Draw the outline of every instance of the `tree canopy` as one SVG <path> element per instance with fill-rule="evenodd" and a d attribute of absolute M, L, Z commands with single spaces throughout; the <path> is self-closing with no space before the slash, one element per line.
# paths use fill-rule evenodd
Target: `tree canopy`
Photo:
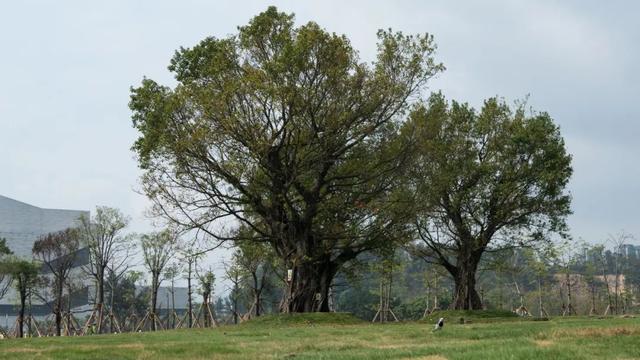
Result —
<path fill-rule="evenodd" d="M 417 200 L 414 225 L 420 241 L 415 253 L 444 266 L 456 281 L 454 308 L 481 308 L 480 299 L 474 287 L 477 267 L 483 253 L 514 246 L 541 246 L 551 241 L 550 233 L 566 234 L 567 226 L 565 220 L 570 211 L 570 197 L 565 188 L 572 174 L 571 157 L 567 152 L 559 129 L 547 113 L 528 113 L 522 104 L 513 109 L 496 98 L 487 99 L 479 112 L 464 103 L 447 102 L 442 94 L 433 94 L 425 105 L 415 108 L 402 132 L 415 144 L 413 152 L 415 158 L 408 177 Z"/>
<path fill-rule="evenodd" d="M 141 133 L 133 148 L 144 171 L 143 186 L 158 213 L 187 228 L 198 229 L 219 240 L 238 240 L 230 230 L 242 224 L 258 234 L 249 240 L 269 243 L 294 275 L 288 290 L 286 311 L 328 310 L 327 295 L 332 279 L 339 268 L 362 252 L 378 247 L 406 217 L 395 205 L 392 189 L 408 157 L 405 145 L 397 140 L 399 123 L 428 80 L 444 68 L 434 60 L 435 44 L 431 35 L 408 36 L 394 31 L 379 31 L 377 58 L 370 64 L 362 62 L 346 37 L 329 33 L 313 22 L 296 27 L 293 16 L 271 7 L 238 29 L 238 33 L 221 39 L 210 37 L 191 48 L 180 48 L 172 59 L 169 68 L 178 83 L 173 89 L 146 78 L 139 87 L 132 89 L 130 106 L 133 111 L 133 125 Z"/>

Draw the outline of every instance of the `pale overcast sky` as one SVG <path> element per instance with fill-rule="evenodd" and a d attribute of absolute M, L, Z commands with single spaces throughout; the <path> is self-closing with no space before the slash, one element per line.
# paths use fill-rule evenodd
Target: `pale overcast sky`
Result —
<path fill-rule="evenodd" d="M 529 96 L 529 103 L 537 110 L 548 111 L 560 126 L 574 160 L 574 176 L 570 184 L 574 213 L 569 219 L 573 235 L 594 243 L 622 229 L 640 236 L 638 221 L 640 193 L 638 157 L 640 74 L 640 2 L 628 1 L 288 1 L 276 2 L 246 1 L 12 1 L 3 3 L 0 16 L 0 194 L 42 207 L 92 210 L 97 204 L 118 207 L 133 217 L 132 231 L 144 231 L 150 228 L 142 213 L 148 204 L 144 197 L 134 192 L 140 172 L 129 149 L 137 134 L 132 128 L 128 106 L 129 86 L 137 86 L 144 76 L 169 85 L 172 77 L 166 68 L 173 53 L 180 46 L 190 47 L 208 36 L 224 37 L 271 4 L 295 14 L 298 24 L 313 20 L 331 32 L 346 34 L 366 61 L 374 55 L 377 28 L 390 28 L 408 33 L 433 33 L 439 47 L 437 57 L 448 69 L 430 84 L 432 90 L 441 90 L 449 97 L 479 106 L 484 98 L 497 95 L 511 101 Z"/>

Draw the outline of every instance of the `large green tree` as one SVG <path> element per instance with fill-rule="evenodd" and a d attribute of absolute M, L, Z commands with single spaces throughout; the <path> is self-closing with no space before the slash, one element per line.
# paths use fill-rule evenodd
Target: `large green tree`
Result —
<path fill-rule="evenodd" d="M 419 240 L 415 252 L 427 260 L 442 265 L 455 280 L 454 309 L 480 309 L 482 305 L 475 287 L 478 266 L 484 253 L 517 246 L 543 246 L 551 240 L 550 233 L 564 234 L 566 229 L 565 217 L 570 213 L 570 197 L 565 188 L 572 174 L 571 157 L 566 151 L 563 139 L 558 128 L 547 113 L 528 113 L 522 105 L 512 109 L 503 102 L 493 98 L 486 101 L 480 111 L 456 102 L 448 103 L 441 94 L 433 94 L 424 106 L 415 107 L 403 132 L 415 145 L 415 161 L 410 173 L 411 187 L 415 190 L 417 213 L 415 225 Z"/>
<path fill-rule="evenodd" d="M 177 51 L 169 67 L 176 77 L 177 85 L 171 89 L 148 79 L 132 91 L 130 106 L 133 111 L 133 125 L 141 134 L 133 146 L 144 174 L 142 184 L 158 212 L 186 228 L 195 228 L 218 240 L 242 240 L 233 237 L 231 229 L 243 224 L 259 235 L 247 240 L 267 242 L 294 274 L 287 291 L 285 312 L 328 311 L 327 295 L 332 280 L 339 268 L 362 252 L 377 247 L 389 230 L 405 220 L 390 199 L 392 187 L 407 156 L 401 143 L 396 141 L 399 122 L 428 80 L 444 68 L 432 59 L 435 48 L 432 36 L 411 36 L 380 30 L 377 57 L 371 64 L 362 62 L 346 37 L 328 33 L 312 21 L 296 28 L 293 16 L 271 7 L 240 28 L 238 34 L 222 38 L 207 38 L 194 47 Z"/>

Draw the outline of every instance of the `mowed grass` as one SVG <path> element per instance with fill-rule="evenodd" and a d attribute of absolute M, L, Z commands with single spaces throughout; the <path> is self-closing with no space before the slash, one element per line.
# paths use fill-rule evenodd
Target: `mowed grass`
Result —
<path fill-rule="evenodd" d="M 311 359 L 428 359 L 432 360 L 453 359 L 640 359 L 640 318 L 554 318 L 549 321 L 522 321 L 506 318 L 502 321 L 492 318 L 490 322 L 483 322 L 483 316 L 465 316 L 471 323 L 460 324 L 459 314 L 445 314 L 447 322 L 443 331 L 432 333 L 432 324 L 424 322 L 374 324 L 358 321 L 347 315 L 341 314 L 268 317 L 236 326 L 225 326 L 214 329 L 187 329 L 142 333 L 60 338 L 41 338 L 0 340 L 0 359 Z"/>

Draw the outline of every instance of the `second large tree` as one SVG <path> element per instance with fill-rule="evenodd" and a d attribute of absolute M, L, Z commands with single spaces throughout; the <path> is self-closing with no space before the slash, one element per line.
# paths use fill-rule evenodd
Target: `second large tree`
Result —
<path fill-rule="evenodd" d="M 132 91 L 131 104 L 134 126 L 141 134 L 134 146 L 145 174 L 143 180 L 144 188 L 160 213 L 185 227 L 198 229 L 219 240 L 262 241 L 269 243 L 292 273 L 283 310 L 293 312 L 328 311 L 328 292 L 333 278 L 341 265 L 390 238 L 405 219 L 393 200 L 392 191 L 407 157 L 397 136 L 398 124 L 410 103 L 429 79 L 444 68 L 431 58 L 435 47 L 430 36 L 413 37 L 391 32 L 380 31 L 377 59 L 371 64 L 362 63 L 346 38 L 326 32 L 313 22 L 296 28 L 292 16 L 270 8 L 241 27 L 237 35 L 221 39 L 207 38 L 193 48 L 179 50 L 171 61 L 170 70 L 175 74 L 177 86 L 169 88 L 147 79 Z M 250 239 L 240 239 L 231 235 L 240 223 L 256 232 Z"/>
<path fill-rule="evenodd" d="M 553 233 L 563 235 L 566 230 L 565 218 L 570 212 L 570 197 L 565 188 L 572 174 L 571 157 L 566 151 L 559 129 L 547 113 L 527 113 L 522 105 L 512 109 L 504 103 L 494 98 L 487 100 L 480 111 L 456 102 L 448 103 L 441 94 L 434 94 L 424 106 L 416 107 L 405 125 L 404 134 L 415 146 L 412 152 L 414 159 L 408 178 L 408 187 L 416 192 L 416 215 L 414 223 L 418 241 L 413 250 L 427 261 L 443 265 L 456 283 L 452 307 L 456 309 L 482 309 L 481 300 L 475 288 L 477 274 L 482 257 L 486 252 L 521 246 L 536 247 L 549 244 Z"/>

